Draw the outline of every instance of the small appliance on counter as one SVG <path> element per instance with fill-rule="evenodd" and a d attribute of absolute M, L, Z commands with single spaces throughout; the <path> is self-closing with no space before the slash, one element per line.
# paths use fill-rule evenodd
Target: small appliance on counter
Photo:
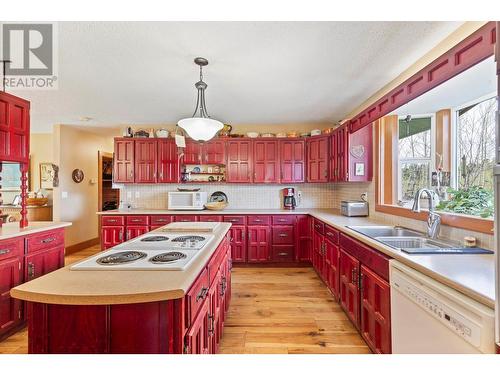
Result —
<path fill-rule="evenodd" d="M 203 206 L 207 203 L 207 192 L 178 191 L 176 192 L 168 192 L 168 199 L 167 206 L 169 210 L 202 210 L 206 207 Z"/>
<path fill-rule="evenodd" d="M 290 209 L 292 210 L 296 208 L 295 189 L 293 188 L 285 188 L 281 191 L 283 191 L 283 205 L 284 209 Z"/>
<path fill-rule="evenodd" d="M 341 202 L 341 214 L 345 216 L 352 217 L 360 217 L 369 215 L 369 211 L 368 202 L 361 200 L 345 200 Z"/>

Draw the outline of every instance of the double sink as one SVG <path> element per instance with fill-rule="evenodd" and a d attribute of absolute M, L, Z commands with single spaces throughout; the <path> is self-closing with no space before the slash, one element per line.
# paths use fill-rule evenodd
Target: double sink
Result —
<path fill-rule="evenodd" d="M 376 226 L 369 225 L 367 226 L 347 226 L 351 229 L 376 240 L 384 244 L 407 253 L 412 254 L 483 254 L 492 253 L 491 251 L 479 248 L 465 248 L 457 242 L 445 240 L 428 238 L 424 233 L 401 227 L 395 226 Z"/>

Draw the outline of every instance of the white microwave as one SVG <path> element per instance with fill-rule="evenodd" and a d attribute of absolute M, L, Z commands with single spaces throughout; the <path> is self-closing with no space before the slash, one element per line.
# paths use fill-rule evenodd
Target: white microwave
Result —
<path fill-rule="evenodd" d="M 207 192 L 168 192 L 168 199 L 167 206 L 169 210 L 203 210 L 204 206 L 207 201 Z"/>

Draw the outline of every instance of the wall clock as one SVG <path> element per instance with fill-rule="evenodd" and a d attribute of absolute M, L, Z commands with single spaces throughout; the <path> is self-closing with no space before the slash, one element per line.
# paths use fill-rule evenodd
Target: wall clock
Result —
<path fill-rule="evenodd" d="M 81 183 L 82 182 L 84 178 L 84 174 L 82 170 L 80 169 L 74 169 L 72 173 L 72 177 L 73 181 L 77 183 Z"/>

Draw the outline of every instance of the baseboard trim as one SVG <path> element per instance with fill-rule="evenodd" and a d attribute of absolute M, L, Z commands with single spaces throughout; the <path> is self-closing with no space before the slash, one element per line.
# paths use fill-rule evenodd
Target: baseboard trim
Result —
<path fill-rule="evenodd" d="M 89 240 L 85 241 L 66 247 L 65 253 L 66 255 L 74 253 L 92 246 L 100 244 L 100 240 L 99 237 Z"/>

